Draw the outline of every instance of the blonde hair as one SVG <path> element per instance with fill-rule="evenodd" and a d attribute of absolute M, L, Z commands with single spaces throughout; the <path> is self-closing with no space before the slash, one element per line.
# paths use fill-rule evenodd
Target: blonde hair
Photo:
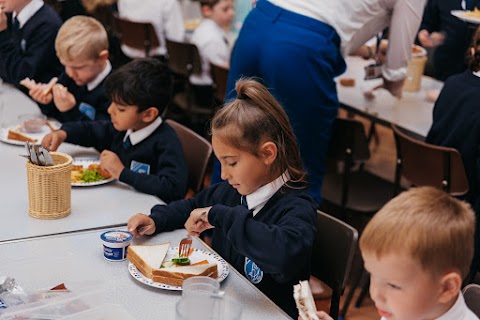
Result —
<path fill-rule="evenodd" d="M 211 131 L 224 142 L 240 150 L 246 151 L 255 156 L 259 156 L 258 149 L 264 141 L 272 141 L 277 147 L 278 151 L 276 159 L 270 168 L 270 174 L 280 174 L 287 170 L 290 175 L 291 182 L 305 184 L 306 176 L 300 157 L 298 145 L 287 115 L 284 110 L 271 94 L 263 85 L 251 78 L 243 78 L 236 82 L 237 98 L 227 104 L 216 113 L 211 123 Z"/>
<path fill-rule="evenodd" d="M 406 254 L 419 263 L 425 271 L 437 274 L 454 271 L 459 272 L 462 278 L 467 276 L 473 255 L 475 219 L 474 214 L 469 204 L 454 198 L 440 190 L 430 187 L 418 187 L 404 192 L 387 203 L 372 219 L 367 225 L 360 240 L 360 251 L 376 254 L 377 258 L 391 254 Z"/>
<path fill-rule="evenodd" d="M 61 60 L 72 61 L 78 59 L 93 60 L 99 58 L 100 51 L 108 50 L 109 45 L 108 40 L 108 36 L 106 31 L 102 24 L 93 18 L 85 16 L 74 16 L 66 21 L 60 28 L 55 41 L 55 47 L 57 55 Z"/>

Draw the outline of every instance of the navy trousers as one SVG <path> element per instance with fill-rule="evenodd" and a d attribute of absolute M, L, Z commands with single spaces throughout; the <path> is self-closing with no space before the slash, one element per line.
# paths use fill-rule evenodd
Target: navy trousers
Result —
<path fill-rule="evenodd" d="M 235 81 L 242 77 L 259 77 L 284 108 L 288 115 L 299 144 L 301 156 L 308 173 L 309 192 L 320 205 L 321 199 L 321 187 L 324 174 L 324 166 L 332 124 L 338 112 L 338 100 L 334 78 L 345 71 L 345 62 L 340 52 L 340 38 L 332 27 L 320 21 L 282 9 L 265 0 L 259 0 L 256 6 L 247 17 L 239 35 L 232 54 L 227 90 L 227 100 L 235 97 Z M 212 183 L 220 181 L 220 168 L 217 161 L 212 178 Z"/>

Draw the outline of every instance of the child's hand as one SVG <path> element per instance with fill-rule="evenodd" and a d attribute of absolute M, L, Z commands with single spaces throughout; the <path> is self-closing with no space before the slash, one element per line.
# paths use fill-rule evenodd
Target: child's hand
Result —
<path fill-rule="evenodd" d="M 316 313 L 317 317 L 321 320 L 332 320 L 334 319 L 330 317 L 326 312 L 322 311 L 317 311 Z M 305 320 L 303 319 L 302 319 L 299 315 L 298 320 Z"/>
<path fill-rule="evenodd" d="M 76 104 L 76 100 L 74 96 L 67 89 L 67 88 L 60 84 L 56 84 L 52 89 L 53 96 L 53 100 L 55 105 L 60 112 L 66 112 L 74 108 Z"/>
<path fill-rule="evenodd" d="M 215 228 L 208 221 L 208 214 L 211 207 L 204 208 L 198 208 L 193 210 L 190 214 L 189 219 L 185 222 L 185 227 L 189 235 L 194 236 L 198 236 L 204 231 L 208 229 Z"/>
<path fill-rule="evenodd" d="M 117 155 L 113 152 L 109 150 L 105 150 L 100 154 L 101 168 L 107 171 L 111 174 L 113 178 L 118 179 L 120 175 L 124 168 L 123 164 Z"/>
<path fill-rule="evenodd" d="M 0 6 L 0 31 L 3 31 L 7 29 L 7 17 L 5 13 L 3 11 L 3 7 Z"/>
<path fill-rule="evenodd" d="M 48 104 L 52 102 L 53 96 L 51 92 L 51 91 L 45 95 L 44 91 L 47 85 L 41 83 L 37 83 L 29 90 L 29 94 L 32 99 L 41 104 Z"/>
<path fill-rule="evenodd" d="M 153 219 L 144 214 L 138 213 L 137 213 L 128 220 L 127 229 L 130 233 L 131 233 L 136 237 L 138 237 L 142 235 L 150 235 L 154 233 L 156 229 L 155 223 Z"/>
<path fill-rule="evenodd" d="M 50 151 L 56 151 L 61 143 L 65 141 L 67 137 L 67 133 L 63 130 L 56 130 L 46 135 L 42 140 L 41 145 L 45 148 Z"/>

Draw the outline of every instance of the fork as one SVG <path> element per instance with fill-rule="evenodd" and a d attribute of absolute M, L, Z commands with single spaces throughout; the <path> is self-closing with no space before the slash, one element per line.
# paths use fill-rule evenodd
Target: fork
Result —
<path fill-rule="evenodd" d="M 187 236 L 180 241 L 179 250 L 179 257 L 188 257 L 188 255 L 189 255 L 192 242 L 192 238 L 189 236 Z"/>

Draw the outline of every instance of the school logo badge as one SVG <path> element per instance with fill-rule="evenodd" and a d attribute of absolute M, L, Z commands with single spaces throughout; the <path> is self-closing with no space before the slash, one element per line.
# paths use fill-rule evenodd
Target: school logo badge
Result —
<path fill-rule="evenodd" d="M 248 280 L 254 284 L 257 284 L 261 282 L 263 278 L 263 272 L 252 260 L 245 256 L 244 272 Z"/>
<path fill-rule="evenodd" d="M 96 109 L 92 106 L 84 102 L 81 102 L 79 106 L 79 110 L 80 112 L 91 120 L 93 120 L 95 119 Z"/>
<path fill-rule="evenodd" d="M 132 170 L 134 172 L 138 173 L 149 174 L 150 172 L 150 165 L 133 160 L 131 161 L 130 170 Z"/>

